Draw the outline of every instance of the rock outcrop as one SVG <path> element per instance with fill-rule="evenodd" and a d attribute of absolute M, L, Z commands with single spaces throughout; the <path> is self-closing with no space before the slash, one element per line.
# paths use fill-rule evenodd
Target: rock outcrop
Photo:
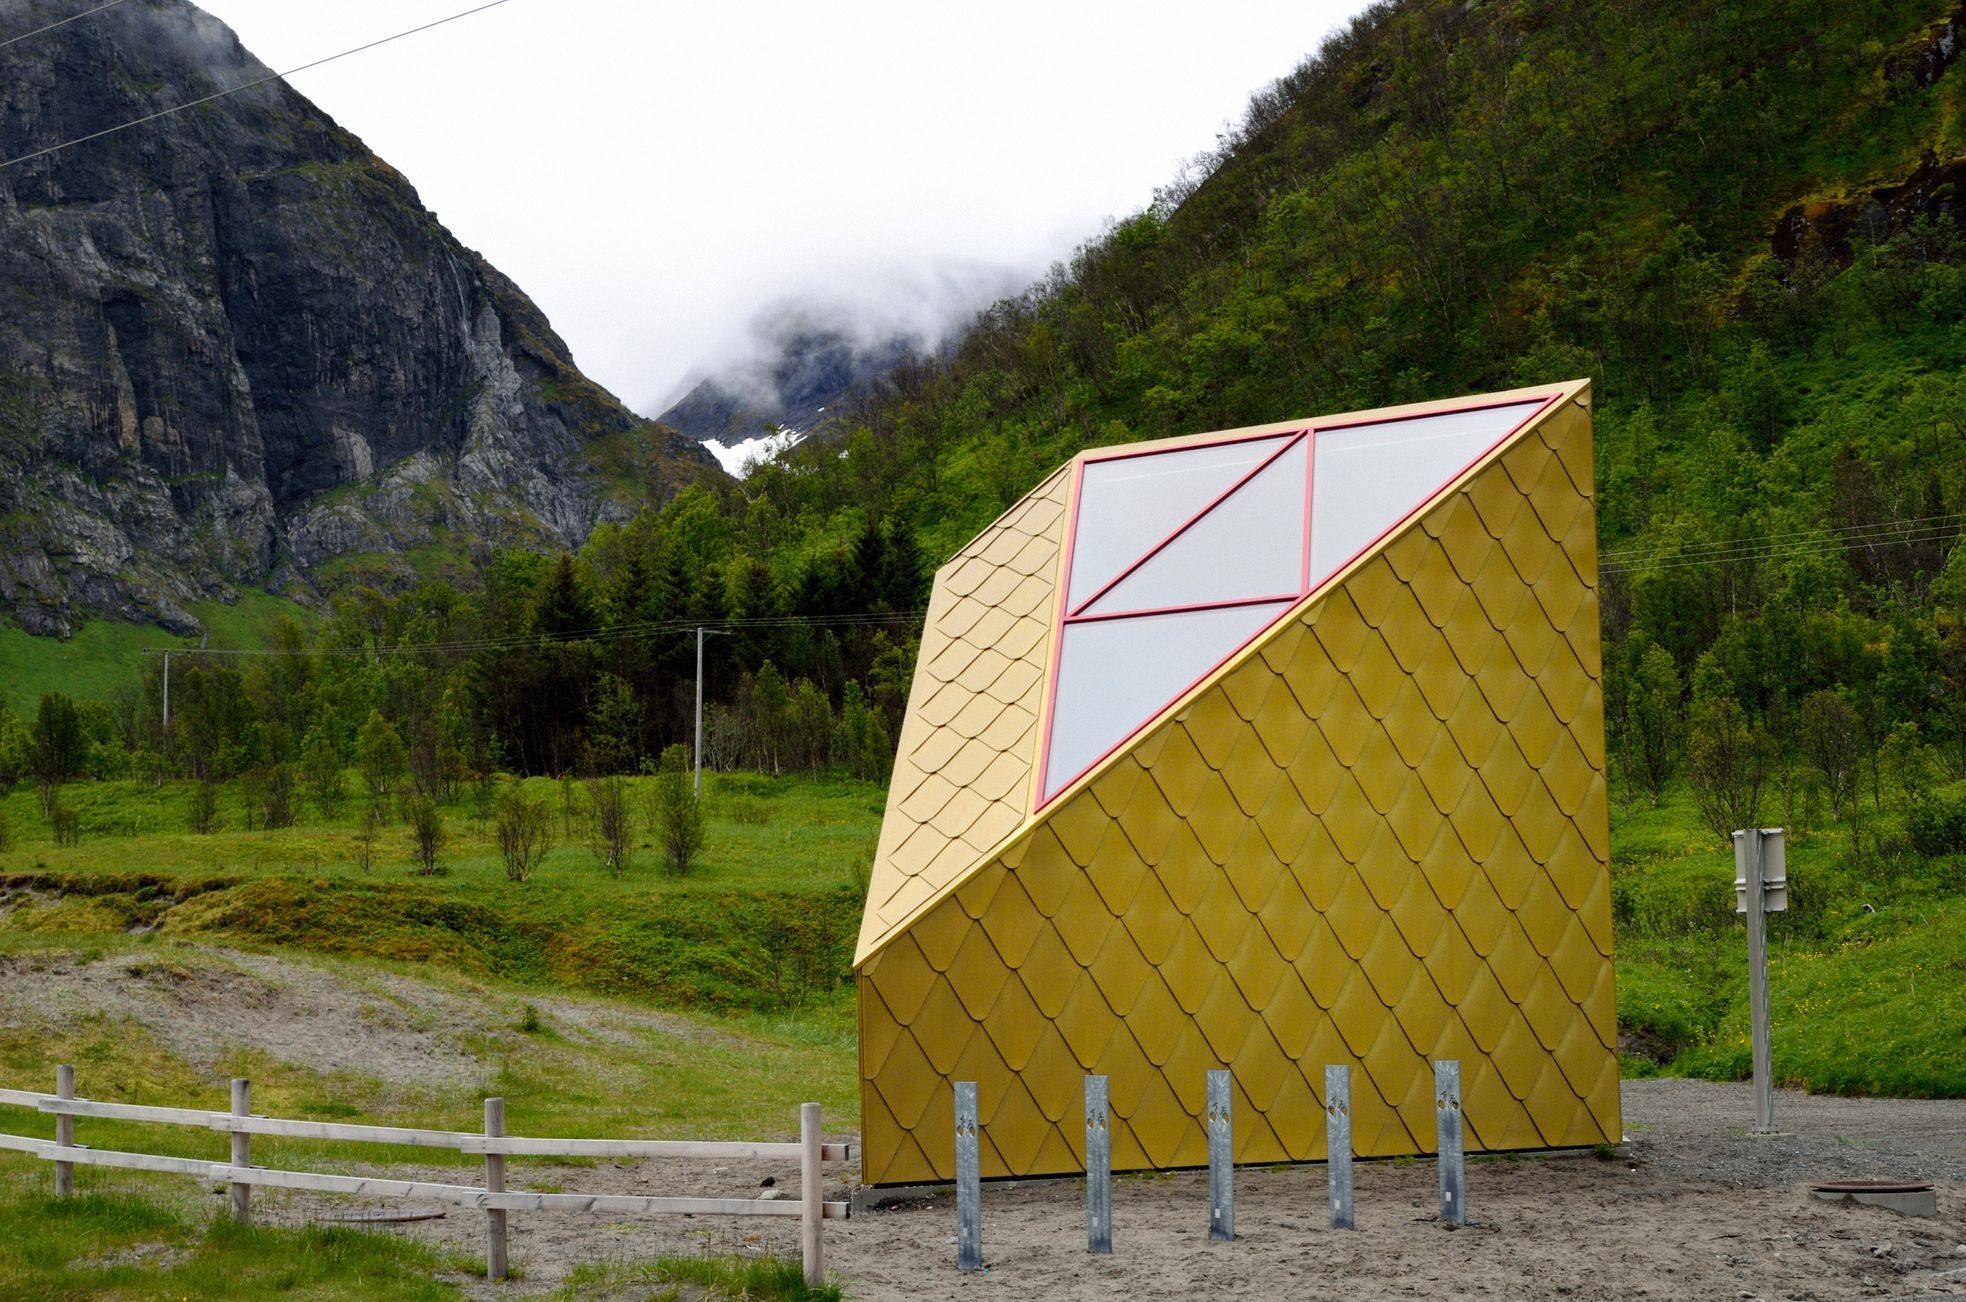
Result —
<path fill-rule="evenodd" d="M 100 614 L 196 630 L 186 605 L 249 583 L 312 592 L 326 563 L 367 553 L 406 576 L 435 555 L 465 556 L 486 545 L 578 546 L 599 520 L 624 517 L 715 464 L 692 440 L 642 420 L 576 370 L 566 347 L 526 295 L 443 228 L 400 175 L 291 87 L 277 82 L 0 171 L 0 608 L 33 632 L 65 634 L 77 619 Z M 136 0 L 0 50 L 0 159 L 14 159 L 267 74 L 224 25 L 182 0 Z M 63 16 L 55 7 L 33 0 L 10 11 L 23 29 Z"/>

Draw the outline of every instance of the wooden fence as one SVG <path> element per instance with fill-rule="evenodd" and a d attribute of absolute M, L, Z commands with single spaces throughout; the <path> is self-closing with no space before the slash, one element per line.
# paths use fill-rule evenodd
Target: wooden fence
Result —
<path fill-rule="evenodd" d="M 361 1196 L 417 1199 L 485 1211 L 487 1218 L 487 1275 L 495 1281 L 507 1275 L 506 1217 L 510 1211 L 566 1211 L 623 1214 L 799 1217 L 806 1282 L 820 1284 L 823 1275 L 822 1220 L 846 1218 L 849 1204 L 822 1200 L 822 1163 L 850 1160 L 850 1144 L 822 1144 L 820 1106 L 810 1102 L 800 1107 L 800 1140 L 793 1142 L 725 1142 L 541 1138 L 506 1135 L 503 1098 L 485 1099 L 483 1133 L 278 1119 L 251 1114 L 249 1081 L 233 1079 L 230 1112 L 111 1103 L 75 1097 L 73 1067 L 59 1066 L 55 1094 L 0 1088 L 0 1103 L 54 1115 L 56 1140 L 0 1133 L 0 1150 L 22 1151 L 55 1163 L 56 1196 L 72 1195 L 74 1166 L 83 1165 L 183 1174 L 229 1186 L 232 1216 L 243 1224 L 251 1221 L 250 1190 L 257 1186 Z M 718 1160 L 797 1159 L 801 1173 L 799 1199 L 710 1198 L 515 1192 L 504 1189 L 506 1159 L 511 1156 Z M 250 1164 L 251 1137 L 256 1134 L 301 1139 L 389 1144 L 445 1149 L 485 1158 L 484 1186 L 395 1180 L 265 1168 Z M 230 1159 L 225 1162 L 91 1148 L 74 1143 L 76 1118 L 96 1118 L 201 1128 L 230 1135 Z"/>

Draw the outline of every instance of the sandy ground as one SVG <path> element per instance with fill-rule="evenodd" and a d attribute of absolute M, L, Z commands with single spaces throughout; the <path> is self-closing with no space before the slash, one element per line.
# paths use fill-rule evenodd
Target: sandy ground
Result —
<path fill-rule="evenodd" d="M 1358 1232 L 1330 1231 L 1324 1218 L 1324 1168 L 1247 1170 L 1237 1174 L 1237 1242 L 1209 1243 L 1204 1174 L 1121 1178 L 1114 1193 L 1115 1254 L 1097 1259 L 1084 1252 L 1083 1186 L 1071 1180 L 985 1188 L 985 1273 L 965 1277 L 954 1270 L 954 1208 L 946 1196 L 826 1226 L 828 1261 L 854 1298 L 1184 1299 L 1203 1297 L 1787 1299 L 1966 1297 L 1966 1102 L 1841 1099 L 1782 1093 L 1777 1114 L 1789 1137 L 1747 1139 L 1747 1087 L 1687 1081 L 1638 1081 L 1624 1086 L 1630 1158 L 1478 1158 L 1468 1167 L 1470 1226 L 1456 1231 L 1437 1223 L 1437 1174 L 1431 1162 L 1360 1164 L 1357 1179 Z M 628 1220 L 513 1213 L 511 1256 L 526 1278 L 498 1289 L 472 1283 L 474 1296 L 523 1296 L 549 1291 L 581 1260 L 640 1260 L 662 1253 L 798 1251 L 794 1221 Z M 746 1195 L 768 1174 L 795 1190 L 796 1170 L 752 1163 L 727 1167 L 615 1165 L 584 1169 L 515 1164 L 512 1187 L 563 1187 L 570 1191 Z M 1925 1178 L 1938 1186 L 1938 1220 L 1810 1199 L 1803 1188 L 1813 1180 L 1853 1177 Z M 469 1254 L 482 1251 L 483 1218 L 456 1211 L 442 1219 L 396 1230 Z M 324 1205 L 292 1200 L 277 1215 L 300 1222 L 321 1217 Z M 849 1168 L 829 1173 L 829 1197 L 841 1196 Z"/>

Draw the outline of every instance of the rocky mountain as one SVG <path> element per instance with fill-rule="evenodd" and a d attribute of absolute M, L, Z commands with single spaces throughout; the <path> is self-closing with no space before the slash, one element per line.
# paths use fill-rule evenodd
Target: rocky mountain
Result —
<path fill-rule="evenodd" d="M 599 521 L 625 517 L 714 465 L 697 441 L 647 423 L 582 375 L 543 315 L 519 288 L 452 236 L 422 204 L 408 181 L 283 81 L 0 170 L 0 609 L 32 632 L 64 634 L 82 617 L 105 615 L 196 631 L 186 604 L 258 583 L 304 597 L 349 571 L 397 581 L 460 564 L 489 545 L 579 546 Z M 183 0 L 137 0 L 0 50 L 0 160 L 15 159 L 268 74 L 224 25 Z M 33 0 L 7 6 L 8 28 L 30 29 L 67 11 Z"/>
<path fill-rule="evenodd" d="M 864 342 L 854 327 L 803 311 L 783 309 L 762 319 L 753 333 L 754 354 L 714 368 L 656 419 L 695 439 L 714 445 L 727 469 L 738 470 L 742 448 L 764 448 L 793 440 L 776 437 L 784 430 L 801 437 L 823 436 L 841 416 L 848 394 L 881 378 L 922 347 L 918 339 L 896 333 L 873 343 Z"/>

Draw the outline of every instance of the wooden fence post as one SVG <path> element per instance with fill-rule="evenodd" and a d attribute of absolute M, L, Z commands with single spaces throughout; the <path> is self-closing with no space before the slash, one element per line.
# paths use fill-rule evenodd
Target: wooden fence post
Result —
<path fill-rule="evenodd" d="M 236 1224 L 247 1225 L 251 1223 L 251 1184 L 234 1181 L 229 1187 L 232 1217 Z M 249 1132 L 237 1130 L 231 1132 L 230 1145 L 231 1165 L 236 1168 L 248 1168 L 251 1164 L 251 1136 Z M 236 1116 L 250 1116 L 250 1084 L 248 1078 L 233 1078 L 231 1082 L 231 1113 Z"/>
<path fill-rule="evenodd" d="M 805 1284 L 816 1289 L 823 1283 L 824 1271 L 822 1233 L 824 1212 L 822 1180 L 821 1131 L 821 1104 L 804 1102 L 800 1109 L 801 1159 L 801 1241 Z"/>
<path fill-rule="evenodd" d="M 71 1196 L 74 1191 L 74 1163 L 57 1161 L 55 1165 L 55 1193 L 57 1197 Z M 74 1099 L 74 1066 L 67 1064 L 57 1066 L 56 1096 L 63 1099 Z M 68 1114 L 56 1114 L 56 1145 L 65 1147 L 74 1145 L 74 1117 Z"/>
<path fill-rule="evenodd" d="M 507 1212 L 501 1208 L 487 1208 L 487 1278 L 493 1281 L 502 1281 L 508 1273 L 507 1246 Z M 504 1101 L 502 1097 L 484 1099 L 484 1132 L 487 1138 L 503 1137 L 505 1133 Z M 487 1152 L 485 1162 L 485 1187 L 488 1192 L 503 1192 L 505 1188 L 505 1154 Z"/>

